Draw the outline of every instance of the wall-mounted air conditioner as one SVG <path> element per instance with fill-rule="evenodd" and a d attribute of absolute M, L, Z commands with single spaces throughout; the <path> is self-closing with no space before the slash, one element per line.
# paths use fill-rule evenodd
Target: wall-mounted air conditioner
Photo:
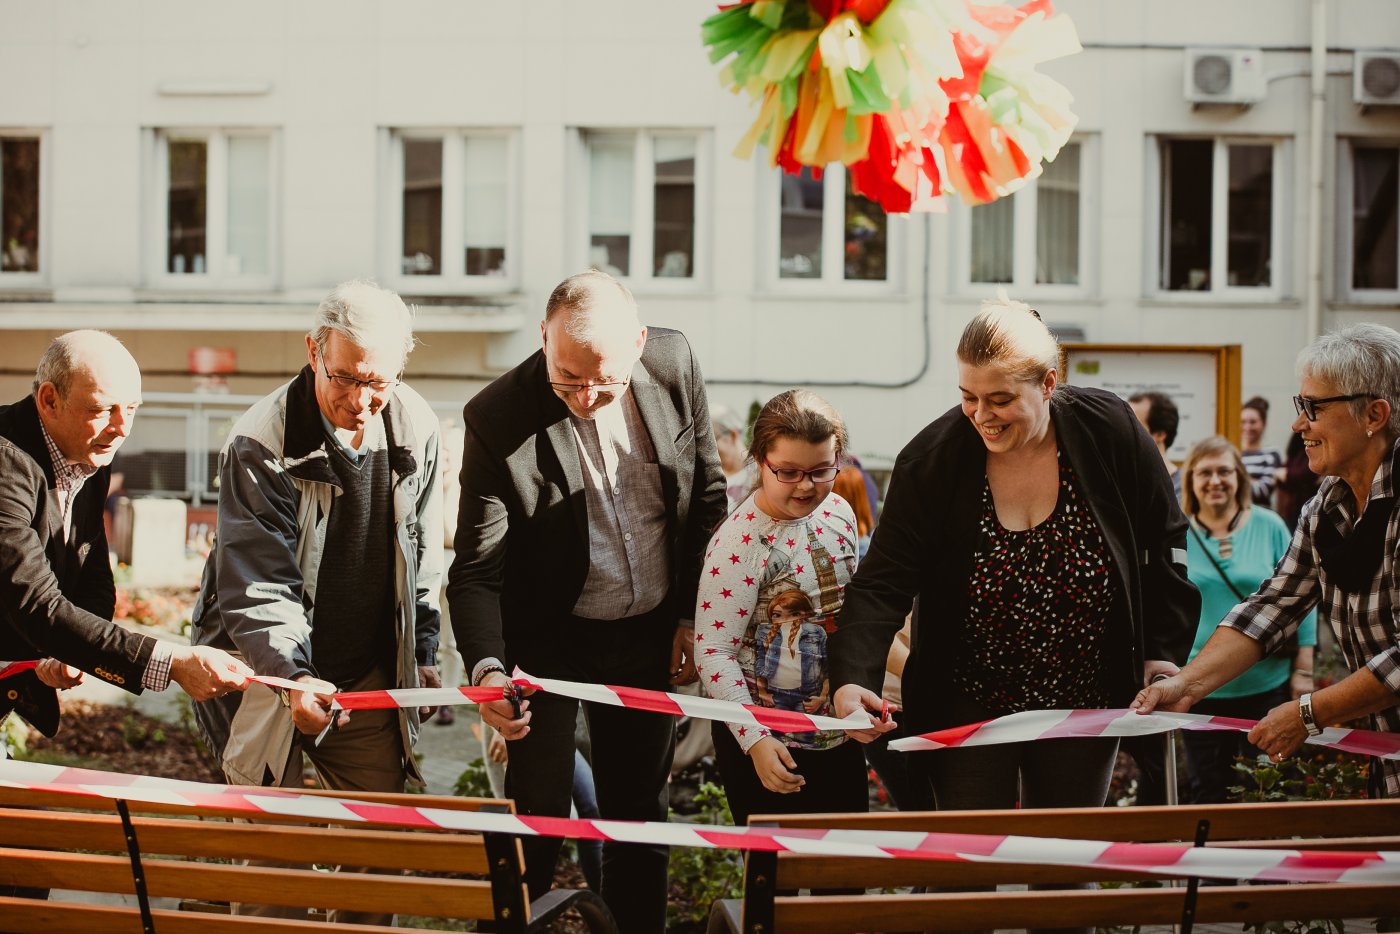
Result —
<path fill-rule="evenodd" d="M 1400 106 L 1400 51 L 1357 51 L 1354 56 L 1354 71 L 1353 94 L 1355 102 L 1364 106 Z"/>
<path fill-rule="evenodd" d="M 1263 101 L 1267 95 L 1267 82 L 1264 74 L 1262 52 L 1258 49 L 1230 48 L 1223 49 L 1189 48 L 1185 50 L 1184 89 L 1185 99 L 1195 105 L 1214 104 L 1245 106 Z"/>

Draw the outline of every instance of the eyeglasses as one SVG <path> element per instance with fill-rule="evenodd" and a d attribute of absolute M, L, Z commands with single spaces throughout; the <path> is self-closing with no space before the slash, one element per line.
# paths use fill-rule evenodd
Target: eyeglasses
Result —
<path fill-rule="evenodd" d="M 809 470 L 805 470 L 794 468 L 776 468 L 764 459 L 763 463 L 774 475 L 779 482 L 790 484 L 800 483 L 804 478 L 809 478 L 815 483 L 825 483 L 834 481 L 840 470 L 839 466 L 821 467 Z"/>
<path fill-rule="evenodd" d="M 358 392 L 366 387 L 376 394 L 382 394 L 395 388 L 402 383 L 402 374 L 391 380 L 378 379 L 368 380 L 363 380 L 347 375 L 331 374 L 326 367 L 323 355 L 317 354 L 324 374 L 333 386 L 341 390 Z"/>
<path fill-rule="evenodd" d="M 549 385 L 557 392 L 567 395 L 575 394 L 590 389 L 597 391 L 619 391 L 629 385 L 629 380 L 595 383 L 585 384 L 549 381 Z"/>
<path fill-rule="evenodd" d="M 1315 399 L 1300 395 L 1294 395 L 1293 400 L 1296 413 L 1305 416 L 1309 422 L 1316 421 L 1319 407 L 1330 403 L 1351 401 L 1359 399 L 1379 399 L 1377 395 L 1366 393 L 1359 393 Z"/>

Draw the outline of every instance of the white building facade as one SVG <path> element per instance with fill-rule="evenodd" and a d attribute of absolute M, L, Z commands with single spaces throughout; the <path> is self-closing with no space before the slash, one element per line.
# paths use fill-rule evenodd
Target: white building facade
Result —
<path fill-rule="evenodd" d="M 127 486 L 209 499 L 213 460 L 229 417 L 305 363 L 302 337 L 318 300 L 339 280 L 370 276 L 419 305 L 419 338 L 406 377 L 446 414 L 536 348 L 544 300 L 559 279 L 594 264 L 625 278 L 650 324 L 682 329 L 695 345 L 714 398 L 742 411 L 788 385 L 814 386 L 846 415 L 858 453 L 890 459 L 918 429 L 958 401 L 953 351 L 963 324 L 999 283 L 1066 335 L 1100 344 L 1242 344 L 1244 392 L 1274 403 L 1267 441 L 1282 446 L 1292 417 L 1293 357 L 1317 330 L 1363 319 L 1399 325 L 1400 51 L 1400 5 L 1390 0 L 1061 0 L 1086 49 L 1045 69 L 1073 91 L 1080 125 L 1070 145 L 1037 183 L 990 207 L 893 218 L 847 192 L 839 165 L 817 182 L 730 155 L 756 111 L 723 88 L 699 41 L 699 24 L 715 5 L 694 0 L 527 0 L 493 5 L 475 0 L 251 0 L 238 4 L 131 0 L 0 3 L 0 400 L 20 398 L 46 341 L 71 327 L 106 327 L 127 342 L 144 368 L 149 402 L 127 450 L 136 459 Z M 220 393 L 195 394 L 192 348 L 231 348 Z M 1195 107 L 1192 92 L 1244 103 Z M 1314 106 L 1313 64 L 1326 71 Z"/>

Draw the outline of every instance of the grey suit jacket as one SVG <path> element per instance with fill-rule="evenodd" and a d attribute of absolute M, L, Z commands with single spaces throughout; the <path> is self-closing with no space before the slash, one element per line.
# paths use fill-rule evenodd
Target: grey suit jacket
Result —
<path fill-rule="evenodd" d="M 543 353 L 539 351 L 496 380 L 466 404 L 459 516 L 447 592 L 457 644 L 468 669 L 483 658 L 496 657 L 510 665 L 531 658 L 552 628 L 568 618 L 586 580 L 589 558 L 584 482 L 566 405 L 550 389 Z M 630 387 L 656 452 L 667 509 L 667 541 L 671 551 L 672 582 L 662 610 L 677 621 L 691 613 L 707 538 L 726 512 L 725 484 L 714 441 L 703 380 L 687 339 L 679 332 L 652 327 Z"/>

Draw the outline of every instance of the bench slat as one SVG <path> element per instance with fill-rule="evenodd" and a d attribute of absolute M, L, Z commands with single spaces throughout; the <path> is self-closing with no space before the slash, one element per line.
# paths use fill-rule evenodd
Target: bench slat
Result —
<path fill-rule="evenodd" d="M 1190 841 L 1194 838 L 1197 819 L 1211 820 L 1211 839 L 1277 838 L 1282 827 L 1299 836 L 1367 836 L 1381 828 L 1400 827 L 1400 799 L 1364 800 L 1083 809 L 1056 809 L 878 813 L 870 814 L 753 815 L 750 824 L 769 823 L 784 827 L 820 827 L 1021 835 L 1128 841 Z"/>
<path fill-rule="evenodd" d="M 132 820 L 142 853 L 215 858 L 287 859 L 292 853 L 298 862 L 485 874 L 489 871 L 482 837 L 475 834 L 394 831 L 286 826 L 138 817 Z M 115 815 L 65 812 L 0 809 L 0 846 L 43 848 L 59 841 L 82 849 L 126 853 L 126 844 L 120 819 Z"/>
<path fill-rule="evenodd" d="M 152 896 L 345 909 L 372 912 L 398 912 L 411 905 L 414 914 L 442 917 L 489 918 L 495 916 L 489 881 L 408 877 L 375 873 L 355 874 L 352 881 L 344 875 L 301 869 L 244 866 L 151 859 L 143 861 L 147 892 Z M 127 894 L 134 892 L 129 861 L 123 857 L 29 849 L 0 848 L 0 882 L 13 885 Z"/>
<path fill-rule="evenodd" d="M 801 931 L 805 934 L 855 934 L 862 931 L 966 930 L 987 927 L 992 920 L 998 928 L 1097 927 L 1179 923 L 1185 889 L 1041 892 L 951 893 L 873 897 L 829 896 L 782 897 L 775 899 L 775 930 Z M 1400 909 L 1400 890 L 1383 886 L 1268 885 L 1264 886 L 1212 887 L 1199 889 L 1196 923 L 1235 923 L 1289 919 L 1384 916 Z"/>
<path fill-rule="evenodd" d="M 75 931 L 98 932 L 105 934 L 142 934 L 141 917 L 137 908 L 109 905 L 65 905 L 60 913 L 49 903 L 28 899 L 0 897 L 0 918 L 4 919 L 5 930 L 14 934 L 71 934 Z M 377 925 L 335 924 L 277 919 L 204 914 L 154 908 L 151 913 L 159 934 L 306 934 L 329 931 L 347 934 L 401 934 L 401 929 Z"/>
<path fill-rule="evenodd" d="M 336 792 L 317 789 L 294 789 L 299 794 L 350 799 L 360 801 L 456 811 L 478 811 L 508 805 L 514 814 L 514 803 L 508 800 L 459 797 L 360 792 Z M 0 806 L 19 807 L 38 807 L 115 813 L 115 802 L 106 798 L 68 793 L 4 787 L 0 787 Z M 198 812 L 201 817 L 229 817 L 256 820 L 260 823 L 308 824 L 313 822 L 302 817 L 200 805 Z M 181 815 L 189 816 L 195 813 L 195 809 L 177 805 L 133 800 L 127 803 L 132 814 Z M 314 823 L 366 827 L 366 821 L 352 818 L 317 817 Z M 248 793 L 274 790 L 247 787 Z"/>
<path fill-rule="evenodd" d="M 862 887 L 871 888 L 934 885 L 948 886 L 993 884 L 1005 882 L 1050 883 L 1112 881 L 1163 880 L 1164 876 L 1140 872 L 1009 863 L 964 863 L 938 860 L 882 859 L 853 860 L 840 857 L 789 855 L 778 860 L 777 884 L 779 889 Z M 1353 850 L 1400 850 L 1400 837 L 1348 837 L 1331 839 L 1226 841 L 1207 845 L 1237 847 L 1242 849 Z"/>

